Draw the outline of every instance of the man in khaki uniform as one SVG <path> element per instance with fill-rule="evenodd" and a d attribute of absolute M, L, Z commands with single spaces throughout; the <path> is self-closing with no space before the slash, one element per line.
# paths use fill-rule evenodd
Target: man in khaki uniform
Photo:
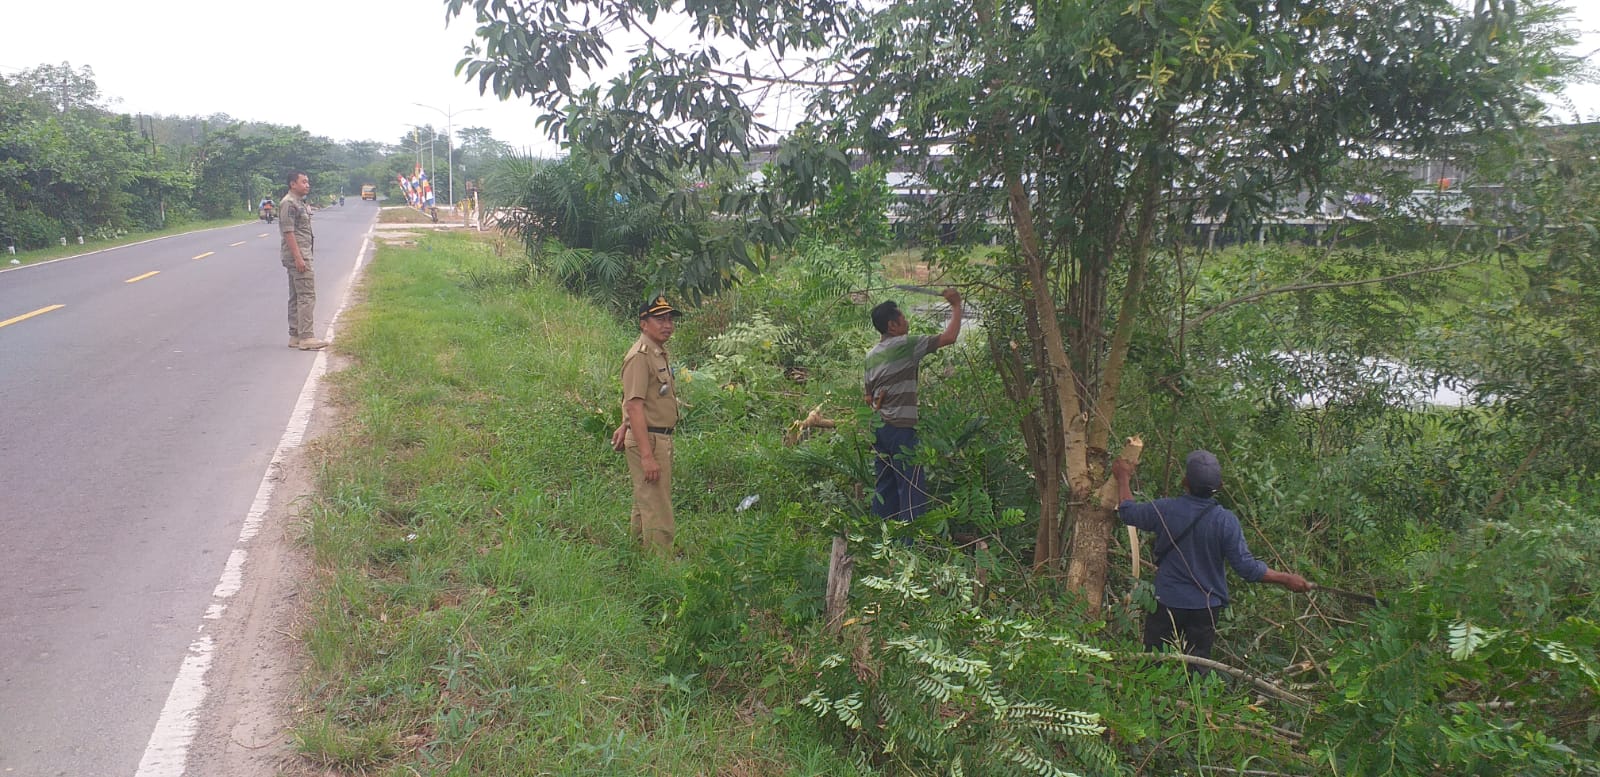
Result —
<path fill-rule="evenodd" d="M 672 445 L 677 416 L 675 382 L 664 346 L 674 331 L 676 318 L 682 315 L 660 295 L 640 308 L 639 318 L 640 336 L 625 354 L 622 367 L 623 422 L 614 433 L 612 441 L 615 450 L 625 451 L 632 482 L 634 498 L 630 529 L 631 536 L 653 552 L 666 556 L 672 553 L 675 528 L 671 501 Z"/>
<path fill-rule="evenodd" d="M 314 237 L 311 224 L 311 210 L 304 200 L 310 189 L 309 179 L 304 172 L 294 171 L 286 178 L 290 189 L 278 207 L 281 239 L 280 253 L 282 262 L 288 272 L 289 288 L 288 309 L 289 347 L 304 350 L 318 350 L 326 347 L 329 343 L 314 336 L 313 317 L 315 302 L 315 287 L 313 267 Z"/>

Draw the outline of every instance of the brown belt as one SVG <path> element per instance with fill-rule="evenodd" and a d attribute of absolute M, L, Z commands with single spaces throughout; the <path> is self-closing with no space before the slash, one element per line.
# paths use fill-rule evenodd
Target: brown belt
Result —
<path fill-rule="evenodd" d="M 672 435 L 674 432 L 674 427 L 655 427 L 647 427 L 647 432 L 655 434 Z"/>

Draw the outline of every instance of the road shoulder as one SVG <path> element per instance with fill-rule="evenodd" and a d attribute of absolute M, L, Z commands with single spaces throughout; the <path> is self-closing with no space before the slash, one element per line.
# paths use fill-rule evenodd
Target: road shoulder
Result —
<path fill-rule="evenodd" d="M 304 539 L 311 502 L 316 490 L 317 461 L 323 456 L 321 437 L 338 424 L 340 409 L 330 401 L 326 382 L 319 387 L 304 443 L 285 456 L 273 476 L 280 478 L 259 532 L 246 546 L 249 556 L 241 588 L 212 630 L 217 643 L 216 659 L 205 679 L 210 691 L 198 716 L 197 729 L 185 774 L 239 777 L 295 777 L 324 774 L 298 755 L 293 733 L 305 690 L 301 685 L 308 659 L 303 641 L 316 588 L 310 548 Z M 330 352 L 329 373 L 342 369 L 345 360 Z"/>

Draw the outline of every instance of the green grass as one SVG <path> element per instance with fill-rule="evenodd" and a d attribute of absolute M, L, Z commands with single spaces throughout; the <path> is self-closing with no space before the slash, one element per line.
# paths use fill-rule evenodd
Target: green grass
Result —
<path fill-rule="evenodd" d="M 295 727 L 301 752 L 317 766 L 352 774 L 567 775 L 766 775 L 851 773 L 850 767 L 799 724 L 767 710 L 761 700 L 672 674 L 663 656 L 664 622 L 684 590 L 684 575 L 709 536 L 736 522 L 732 507 L 744 495 L 743 484 L 720 483 L 751 445 L 775 444 L 779 429 L 757 439 L 735 426 L 681 439 L 678 472 L 679 540 L 689 558 L 662 562 L 642 554 L 627 538 L 628 480 L 623 460 L 585 420 L 616 408 L 620 355 L 637 334 L 567 294 L 519 277 L 521 271 L 471 234 L 426 235 L 415 248 L 381 247 L 368 275 L 366 301 L 353 312 L 340 342 L 355 364 L 332 379 L 346 422 L 321 444 L 321 489 L 306 526 L 321 589 L 305 639 L 314 665 L 308 679 L 308 716 Z"/>
<path fill-rule="evenodd" d="M 73 242 L 67 245 L 24 251 L 19 249 L 15 256 L 0 252 L 0 269 L 13 266 L 9 262 L 14 259 L 21 265 L 25 265 L 88 253 L 156 238 L 245 223 L 251 220 L 240 218 L 227 218 L 184 223 L 160 230 L 135 232 L 118 237 L 105 239 L 86 239 L 82 246 Z"/>

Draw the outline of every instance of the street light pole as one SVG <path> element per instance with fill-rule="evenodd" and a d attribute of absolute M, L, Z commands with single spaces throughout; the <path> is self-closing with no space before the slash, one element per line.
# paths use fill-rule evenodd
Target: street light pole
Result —
<path fill-rule="evenodd" d="M 447 118 L 447 164 L 450 168 L 448 177 L 449 195 L 452 209 L 456 203 L 453 190 L 453 175 L 454 171 L 453 156 L 453 114 L 482 110 L 482 108 L 471 108 L 460 111 L 452 111 L 448 102 L 445 109 L 441 109 L 434 106 L 418 103 L 413 104 L 419 107 L 425 107 L 440 113 Z"/>
<path fill-rule="evenodd" d="M 416 169 L 421 167 L 420 142 L 420 127 L 417 125 L 410 125 L 413 130 L 411 147 L 413 151 L 414 162 L 413 175 L 415 175 Z"/>

